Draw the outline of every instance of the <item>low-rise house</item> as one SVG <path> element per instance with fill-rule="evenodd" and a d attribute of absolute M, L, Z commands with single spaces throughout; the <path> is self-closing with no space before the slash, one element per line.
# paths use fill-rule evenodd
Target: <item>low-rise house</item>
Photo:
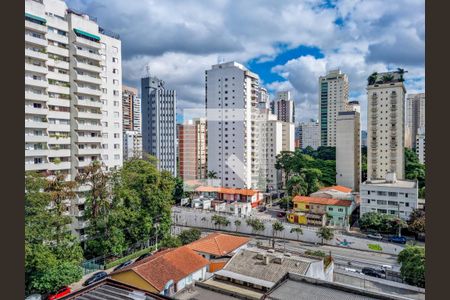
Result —
<path fill-rule="evenodd" d="M 411 212 L 419 207 L 418 200 L 418 185 L 417 180 L 397 180 L 395 173 L 388 173 L 384 179 L 371 179 L 361 184 L 360 189 L 361 202 L 360 205 L 360 214 L 361 216 L 368 212 L 375 212 L 397 216 L 405 220 L 408 220 Z"/>
<path fill-rule="evenodd" d="M 318 224 L 323 226 L 323 219 L 326 218 L 326 223 L 331 226 L 345 227 L 349 226 L 350 220 L 349 220 L 352 213 L 356 206 L 355 201 L 351 200 L 345 200 L 330 198 L 324 198 L 301 196 L 296 196 L 293 200 L 293 211 L 288 214 L 288 219 L 291 223 L 308 224 L 316 225 L 308 219 L 308 214 L 318 215 L 322 216 L 322 224 Z"/>
<path fill-rule="evenodd" d="M 352 189 L 342 186 L 331 186 L 329 187 L 325 187 L 320 189 L 316 192 L 310 194 L 311 197 L 324 198 L 329 198 L 345 200 L 354 200 L 355 194 L 357 193 L 352 193 Z"/>
<path fill-rule="evenodd" d="M 250 240 L 250 238 L 245 237 L 226 234 L 216 232 L 208 235 L 185 246 L 191 249 L 198 253 L 210 261 L 207 270 L 209 272 L 214 272 L 223 268 L 223 267 L 235 253 L 241 249 L 245 248 Z"/>
<path fill-rule="evenodd" d="M 250 203 L 252 207 L 257 207 L 262 202 L 263 198 L 263 193 L 257 190 L 247 189 L 226 188 L 222 187 L 204 186 L 200 186 L 195 189 L 196 193 L 205 197 L 212 198 L 216 200 L 222 200 L 228 203 L 235 202 L 235 201 L 239 202 Z"/>
<path fill-rule="evenodd" d="M 149 257 L 145 258 L 111 274 L 112 279 L 135 287 L 149 292 L 161 294 L 167 296 L 171 296 L 186 287 L 192 284 L 196 281 L 205 279 L 207 266 L 209 265 L 209 261 L 188 247 L 184 246 L 179 248 L 163 250 Z"/>

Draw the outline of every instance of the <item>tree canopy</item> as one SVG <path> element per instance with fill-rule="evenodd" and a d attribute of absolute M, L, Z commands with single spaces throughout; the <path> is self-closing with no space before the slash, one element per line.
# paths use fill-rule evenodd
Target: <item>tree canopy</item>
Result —
<path fill-rule="evenodd" d="M 398 256 L 398 261 L 401 265 L 401 270 L 400 268 L 401 275 L 405 281 L 409 284 L 425 288 L 425 247 L 411 246 L 409 245 L 400 252 Z"/>
<path fill-rule="evenodd" d="M 197 240 L 201 237 L 201 231 L 195 228 L 191 229 L 190 229 L 182 231 L 178 236 L 183 246 L 184 245 L 185 245 L 193 242 Z"/>
<path fill-rule="evenodd" d="M 406 227 L 405 222 L 396 216 L 392 215 L 384 214 L 376 212 L 370 212 L 363 214 L 359 221 L 359 225 L 362 230 L 371 230 L 383 233 L 396 233 L 398 230 L 399 224 L 402 228 Z"/>

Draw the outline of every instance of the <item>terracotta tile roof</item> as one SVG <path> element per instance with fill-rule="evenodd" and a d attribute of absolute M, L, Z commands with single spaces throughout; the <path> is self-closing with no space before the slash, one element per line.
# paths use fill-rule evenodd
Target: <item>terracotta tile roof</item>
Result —
<path fill-rule="evenodd" d="M 335 186 L 325 187 L 319 190 L 321 191 L 334 190 L 339 191 L 345 193 L 349 193 L 353 190 L 352 189 L 347 187 L 337 185 Z"/>
<path fill-rule="evenodd" d="M 350 200 L 344 200 L 329 198 L 308 197 L 306 196 L 298 196 L 294 197 L 293 202 L 309 203 L 316 204 L 326 205 L 343 206 L 347 206 L 347 207 L 351 206 L 352 201 Z"/>
<path fill-rule="evenodd" d="M 220 187 L 200 186 L 195 189 L 195 191 L 200 192 L 215 192 L 225 194 L 236 194 L 248 196 L 252 196 L 259 192 L 257 190 L 245 189 L 237 189 Z"/>
<path fill-rule="evenodd" d="M 183 246 L 178 248 L 164 250 L 133 264 L 128 267 L 113 273 L 114 274 L 130 271 L 134 271 L 138 275 L 160 291 L 164 289 L 165 284 L 172 279 L 175 283 L 209 264 L 209 261 L 197 253 L 186 246 Z"/>
<path fill-rule="evenodd" d="M 212 233 L 207 236 L 200 239 L 187 245 L 186 246 L 193 250 L 218 256 L 222 256 L 230 253 L 241 246 L 249 242 L 250 238 L 220 233 Z"/>

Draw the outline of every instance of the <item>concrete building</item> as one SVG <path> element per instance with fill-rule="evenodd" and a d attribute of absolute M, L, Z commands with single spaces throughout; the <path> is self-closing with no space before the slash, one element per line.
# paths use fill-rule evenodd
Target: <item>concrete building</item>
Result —
<path fill-rule="evenodd" d="M 360 132 L 360 113 L 356 110 L 339 112 L 336 122 L 336 184 L 348 187 L 357 192 L 359 188 L 361 178 L 361 150 L 360 139 L 361 141 Z"/>
<path fill-rule="evenodd" d="M 331 70 L 324 76 L 319 76 L 319 110 L 320 136 L 321 146 L 327 146 L 336 147 L 336 121 L 338 112 L 347 110 L 347 105 L 349 94 L 349 84 L 347 75 L 343 73 L 338 69 L 336 70 Z"/>
<path fill-rule="evenodd" d="M 158 169 L 169 171 L 173 176 L 177 176 L 177 156 L 176 133 L 176 91 L 167 89 L 164 82 L 158 78 L 149 76 L 141 79 L 142 134 L 143 152 L 155 156 L 158 160 Z"/>
<path fill-rule="evenodd" d="M 302 128 L 299 123 L 295 128 L 295 147 L 296 149 L 299 148 L 301 149 L 302 147 Z"/>
<path fill-rule="evenodd" d="M 406 90 L 403 81 L 403 75 L 397 71 L 370 75 L 367 88 L 368 100 L 368 116 L 367 125 L 368 129 L 367 174 L 367 179 L 375 179 L 384 178 L 388 172 L 395 172 L 399 179 L 403 179 L 405 171 L 404 148 L 404 121 L 405 117 L 404 104 Z"/>
<path fill-rule="evenodd" d="M 277 93 L 275 102 L 274 107 L 275 111 L 274 114 L 277 115 L 278 120 L 286 122 L 293 123 L 295 122 L 295 104 L 291 97 L 290 91 L 283 91 Z"/>
<path fill-rule="evenodd" d="M 107 170 L 122 166 L 122 104 L 121 43 L 119 36 L 99 27 L 95 18 L 69 9 L 64 1 L 56 0 L 33 1 L 25 0 L 25 170 L 43 172 L 47 175 L 53 175 L 57 171 L 67 176 L 66 179 L 73 180 L 78 172 L 94 161 L 101 160 Z M 85 198 L 80 193 L 69 205 L 69 213 L 74 217 L 73 230 L 82 237 L 85 224 L 82 214 Z"/>
<path fill-rule="evenodd" d="M 124 160 L 128 160 L 134 158 L 142 158 L 142 136 L 139 132 L 135 131 L 126 131 L 123 133 L 124 141 L 123 147 L 124 149 Z"/>
<path fill-rule="evenodd" d="M 123 86 L 122 91 L 122 95 L 123 119 L 122 117 L 123 129 L 125 131 L 134 131 L 134 105 L 135 101 L 134 100 L 137 96 L 137 89 L 130 87 L 126 86 Z"/>
<path fill-rule="evenodd" d="M 419 159 L 420 163 L 425 164 L 425 128 L 419 128 L 416 136 L 415 149 L 417 155 Z"/>
<path fill-rule="evenodd" d="M 385 179 L 368 180 L 361 184 L 360 191 L 361 202 L 360 203 L 360 214 L 361 216 L 368 212 L 375 212 L 393 215 L 401 218 L 407 221 L 413 209 L 418 209 L 418 185 L 417 181 L 405 180 L 398 180 L 395 175 L 395 173 L 388 173 Z"/>
<path fill-rule="evenodd" d="M 361 146 L 367 147 L 367 131 L 365 130 L 361 130 Z"/>
<path fill-rule="evenodd" d="M 318 121 L 312 119 L 308 122 L 304 122 L 299 124 L 301 135 L 301 148 L 304 149 L 309 146 L 311 147 L 315 150 L 321 145 L 320 136 L 320 126 Z"/>
<path fill-rule="evenodd" d="M 184 181 L 200 179 L 206 179 L 207 165 L 206 126 L 206 119 L 202 118 L 196 118 L 196 119 L 184 121 L 184 124 L 178 124 L 178 139 L 179 175 Z"/>
<path fill-rule="evenodd" d="M 207 137 L 208 153 L 208 171 L 215 171 L 221 186 L 228 187 L 265 189 L 265 162 L 263 158 L 265 154 L 264 133 L 264 115 L 258 105 L 260 90 L 259 77 L 237 62 L 228 62 L 214 65 L 205 72 L 207 120 L 208 133 Z"/>
<path fill-rule="evenodd" d="M 425 121 L 425 93 L 419 93 L 417 94 L 408 94 L 406 98 L 405 113 L 406 117 L 405 126 L 405 147 L 415 148 L 418 132 L 420 128 L 423 128 L 423 133 L 424 135 Z"/>

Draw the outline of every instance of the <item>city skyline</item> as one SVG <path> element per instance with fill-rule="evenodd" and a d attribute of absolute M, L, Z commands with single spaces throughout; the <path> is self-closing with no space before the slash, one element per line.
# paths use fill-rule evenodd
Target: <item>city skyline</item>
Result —
<path fill-rule="evenodd" d="M 331 69 L 339 68 L 350 77 L 350 100 L 358 100 L 361 104 L 362 129 L 366 129 L 366 79 L 373 71 L 382 72 L 400 67 L 408 71 L 405 84 L 409 93 L 424 92 L 424 1 L 398 1 L 385 6 L 383 1 L 352 3 L 345 1 L 308 1 L 297 3 L 286 1 L 274 4 L 247 1 L 243 3 L 215 2 L 206 4 L 194 1 L 184 4 L 177 4 L 178 10 L 168 9 L 174 5 L 170 1 L 154 6 L 144 1 L 135 2 L 67 0 L 70 6 L 96 16 L 105 27 L 119 33 L 124 43 L 123 54 L 124 84 L 137 87 L 148 63 L 153 76 L 161 77 L 178 92 L 178 115 L 185 108 L 199 108 L 204 106 L 204 71 L 221 59 L 240 62 L 261 77 L 262 84 L 274 98 L 277 91 L 290 89 L 296 102 L 296 119 L 300 122 L 316 117 L 318 109 L 317 102 L 317 79 Z M 297 14 L 304 15 L 303 19 L 293 18 Z M 247 11 L 252 11 L 252 16 L 248 18 Z M 388 28 L 397 28 L 394 33 Z"/>

